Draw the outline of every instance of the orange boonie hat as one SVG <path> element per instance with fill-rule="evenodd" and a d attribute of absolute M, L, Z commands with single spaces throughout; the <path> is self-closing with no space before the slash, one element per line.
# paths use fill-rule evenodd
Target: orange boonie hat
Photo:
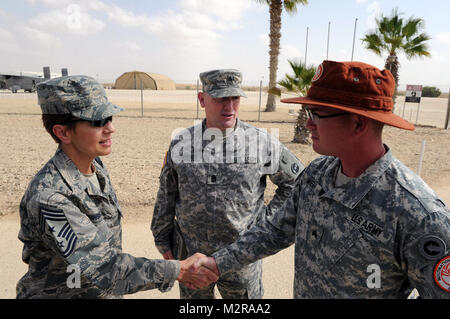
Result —
<path fill-rule="evenodd" d="M 395 87 L 395 81 L 390 71 L 386 69 L 382 71 L 371 65 L 360 62 L 338 62 L 325 60 L 318 67 L 312 80 L 312 84 L 307 93 L 307 97 L 301 97 L 281 99 L 281 102 L 303 104 L 328 107 L 342 110 L 361 115 L 386 124 L 392 126 L 408 130 L 415 130 L 414 125 L 393 113 L 393 103 L 392 98 Z"/>

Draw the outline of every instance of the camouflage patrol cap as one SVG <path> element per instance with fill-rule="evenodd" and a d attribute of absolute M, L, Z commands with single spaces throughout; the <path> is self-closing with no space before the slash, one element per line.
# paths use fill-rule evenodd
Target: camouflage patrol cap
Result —
<path fill-rule="evenodd" d="M 38 103 L 39 103 L 43 114 L 71 114 L 76 117 L 85 120 L 95 121 L 104 119 L 117 113 L 124 109 L 111 103 L 107 99 L 105 91 L 102 86 L 93 77 L 78 75 L 73 76 L 67 76 L 55 78 L 42 82 L 37 85 Z"/>
<path fill-rule="evenodd" d="M 246 97 L 246 96 L 240 86 L 242 79 L 242 74 L 240 71 L 233 69 L 221 69 L 217 70 L 213 70 L 200 73 L 200 79 L 202 83 L 203 87 L 203 91 L 215 98 L 218 98 L 234 96 L 239 96 Z"/>

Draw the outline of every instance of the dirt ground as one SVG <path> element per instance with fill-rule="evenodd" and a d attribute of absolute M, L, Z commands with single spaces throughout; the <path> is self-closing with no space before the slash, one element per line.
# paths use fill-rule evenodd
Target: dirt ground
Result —
<path fill-rule="evenodd" d="M 113 153 L 103 159 L 108 169 L 124 214 L 124 251 L 140 256 L 161 258 L 154 247 L 149 229 L 152 212 L 159 184 L 158 179 L 164 156 L 170 142 L 172 132 L 176 129 L 192 126 L 197 118 L 203 118 L 204 112 L 200 107 L 197 113 L 196 91 L 144 91 L 144 110 L 141 109 L 141 91 L 129 91 L 107 90 L 110 101 L 125 108 L 124 112 L 114 118 L 115 133 L 113 137 Z M 0 298 L 14 298 L 16 281 L 26 272 L 26 266 L 20 259 L 22 246 L 17 237 L 19 226 L 18 212 L 20 200 L 30 180 L 55 152 L 56 145 L 42 126 L 36 94 L 23 93 L 13 94 L 0 90 L 0 225 L 2 240 L 0 244 L 0 283 Z M 417 171 L 422 142 L 425 141 L 423 161 L 420 175 L 446 203 L 450 203 L 450 130 L 442 129 L 446 111 L 446 99 L 423 99 L 418 120 L 419 126 L 412 132 L 386 127 L 384 133 L 384 141 L 391 149 L 396 157 L 413 170 Z M 291 143 L 295 118 L 291 113 L 296 111 L 298 106 L 278 103 L 278 110 L 273 113 L 258 113 L 259 92 L 248 92 L 248 99 L 242 99 L 240 117 L 258 127 L 264 128 L 281 140 L 306 165 L 318 155 L 309 146 Z M 292 298 L 293 254 L 292 247 L 276 255 L 265 259 L 264 281 L 266 286 L 266 298 Z M 164 295 L 156 291 L 143 292 L 128 297 L 132 298 L 178 298 L 177 288 Z M 405 105 L 405 118 L 415 122 L 417 105 Z M 270 201 L 275 187 L 269 183 L 265 201 Z M 397 103 L 396 113 L 402 115 L 404 103 Z M 261 109 L 265 104 L 266 99 L 264 93 L 261 98 Z M 278 269 L 287 269 L 281 275 Z"/>

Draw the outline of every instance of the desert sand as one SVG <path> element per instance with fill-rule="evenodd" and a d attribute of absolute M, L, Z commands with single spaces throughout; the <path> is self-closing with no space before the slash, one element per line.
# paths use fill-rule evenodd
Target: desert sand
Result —
<path fill-rule="evenodd" d="M 107 167 L 124 213 L 123 226 L 123 251 L 140 257 L 161 258 L 154 245 L 150 229 L 150 221 L 159 184 L 158 178 L 165 152 L 169 146 L 172 131 L 194 125 L 197 118 L 202 119 L 205 114 L 200 107 L 197 112 L 196 92 L 184 90 L 172 91 L 143 91 L 144 109 L 141 109 L 141 91 L 107 90 L 109 100 L 126 109 L 113 119 L 116 132 L 113 137 L 113 152 L 103 160 Z M 17 239 L 19 228 L 19 202 L 30 180 L 55 152 L 57 146 L 42 126 L 36 94 L 24 93 L 12 94 L 6 91 L 0 91 L 0 147 L 2 155 L 0 159 L 0 230 L 2 237 L 0 244 L 1 285 L 0 298 L 15 298 L 15 284 L 26 271 L 27 267 L 21 260 L 22 243 Z M 396 157 L 413 170 L 417 172 L 422 141 L 426 142 L 420 175 L 446 203 L 450 203 L 450 130 L 443 129 L 447 105 L 447 99 L 430 99 L 422 98 L 416 130 L 412 132 L 386 127 L 383 138 Z M 307 145 L 291 143 L 295 119 L 290 113 L 296 112 L 299 106 L 279 103 L 275 113 L 258 113 L 259 92 L 247 92 L 248 98 L 242 100 L 240 118 L 258 127 L 264 128 L 277 137 L 306 165 L 318 155 Z M 263 279 L 265 287 L 265 298 L 292 298 L 293 268 L 293 246 L 273 256 L 264 259 Z M 404 113 L 403 97 L 398 98 L 395 112 L 416 123 L 417 104 L 406 104 Z M 163 294 L 156 290 L 137 293 L 125 298 L 178 298 L 178 284 L 170 292 Z M 265 202 L 271 201 L 275 187 L 269 182 Z M 261 109 L 265 106 L 266 96 L 263 92 L 261 99 Z"/>

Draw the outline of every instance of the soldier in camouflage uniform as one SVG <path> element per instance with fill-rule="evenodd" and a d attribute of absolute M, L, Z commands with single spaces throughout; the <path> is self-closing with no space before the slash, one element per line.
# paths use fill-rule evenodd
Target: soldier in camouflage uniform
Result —
<path fill-rule="evenodd" d="M 206 113 L 206 119 L 196 125 L 180 132 L 171 142 L 160 177 L 160 187 L 155 205 L 151 228 L 155 239 L 156 246 L 166 259 L 181 258 L 183 245 L 188 256 L 197 251 L 209 254 L 235 241 L 241 233 L 267 216 L 275 215 L 284 202 L 291 194 L 295 180 L 303 168 L 301 162 L 284 146 L 266 131 L 254 127 L 237 119 L 240 102 L 240 97 L 245 95 L 240 87 L 241 75 L 240 71 L 227 69 L 204 72 L 199 75 L 203 85 L 203 91 L 198 94 L 199 100 Z M 223 298 L 263 298 L 263 289 L 261 279 L 262 269 L 260 260 L 239 270 L 222 275 L 216 285 Z M 214 298 L 214 283 L 205 289 L 193 290 L 180 285 L 180 298 Z M 278 186 L 275 195 L 268 205 L 264 205 L 264 196 L 267 175 Z M 184 244 L 176 243 L 183 238 Z M 178 236 L 172 235 L 178 231 Z"/>
<path fill-rule="evenodd" d="M 17 298 L 111 298 L 144 290 L 156 288 L 162 291 L 169 291 L 176 279 L 187 281 L 190 286 L 202 287 L 201 282 L 193 284 L 187 269 L 193 261 L 172 261 L 137 258 L 122 252 L 121 243 L 121 210 L 107 171 L 99 157 L 111 153 L 112 136 L 115 130 L 111 123 L 113 115 L 123 109 L 108 102 L 102 86 L 92 78 L 84 76 L 69 76 L 49 80 L 38 85 L 37 90 L 39 102 L 43 113 L 44 125 L 59 146 L 55 154 L 32 180 L 20 203 L 21 228 L 18 237 L 24 244 L 22 259 L 29 267 L 28 272 L 17 282 Z M 212 280 L 218 279 L 210 274 Z"/>
<path fill-rule="evenodd" d="M 444 203 L 422 179 L 394 157 L 389 147 L 382 142 L 382 130 L 384 124 L 412 131 L 413 125 L 392 113 L 393 104 L 392 100 L 395 84 L 392 74 L 387 70 L 382 71 L 366 63 L 324 61 L 318 68 L 306 97 L 286 99 L 281 102 L 307 104 L 309 109 L 308 129 L 312 132 L 313 149 L 323 155 L 310 163 L 301 174 L 292 197 L 286 203 L 282 211 L 244 233 L 237 242 L 201 260 L 195 265 L 206 265 L 212 269 L 218 267 L 221 276 L 278 251 L 295 243 L 295 265 L 294 298 L 406 298 L 417 291 L 421 298 L 450 298 L 450 213 Z"/>

